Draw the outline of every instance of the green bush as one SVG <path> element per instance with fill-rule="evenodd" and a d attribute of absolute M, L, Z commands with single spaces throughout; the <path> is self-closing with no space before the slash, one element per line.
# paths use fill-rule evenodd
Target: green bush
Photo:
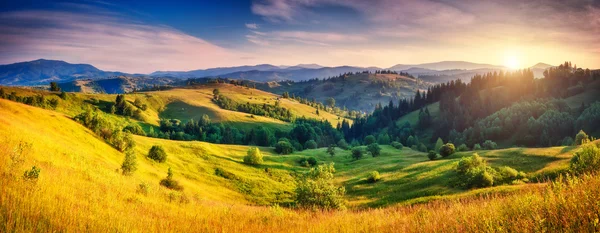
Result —
<path fill-rule="evenodd" d="M 263 156 L 258 147 L 252 147 L 247 151 L 247 155 L 243 158 L 244 163 L 251 165 L 258 165 L 263 163 Z"/>
<path fill-rule="evenodd" d="M 572 138 L 568 136 L 566 137 L 561 141 L 561 145 L 564 146 L 570 146 L 574 145 L 574 141 L 573 138 Z"/>
<path fill-rule="evenodd" d="M 281 140 L 275 145 L 275 151 L 280 154 L 284 155 L 293 153 L 294 149 L 293 145 L 290 142 Z"/>
<path fill-rule="evenodd" d="M 343 197 L 345 193 L 345 188 L 335 186 L 333 181 L 335 169 L 333 163 L 325 165 L 321 165 L 310 169 L 310 171 L 303 175 L 299 180 L 296 189 L 296 204 L 301 207 L 306 208 L 339 209 L 344 209 L 345 207 Z"/>
<path fill-rule="evenodd" d="M 375 157 L 379 156 L 381 153 L 381 147 L 376 143 L 372 143 L 367 146 L 367 149 L 372 156 Z"/>
<path fill-rule="evenodd" d="M 476 152 L 473 156 L 467 157 L 462 158 L 457 165 L 455 169 L 459 176 L 458 177 L 459 185 L 466 188 L 481 187 L 488 187 L 494 185 L 494 176 L 489 172 L 494 172 Z"/>
<path fill-rule="evenodd" d="M 348 144 L 344 139 L 340 139 L 337 144 L 338 147 L 344 150 L 348 150 L 350 148 Z"/>
<path fill-rule="evenodd" d="M 455 153 L 455 148 L 454 144 L 450 143 L 446 143 L 441 147 L 439 152 L 442 157 L 447 157 L 452 154 Z"/>
<path fill-rule="evenodd" d="M 316 149 L 318 146 L 316 142 L 317 141 L 312 140 L 308 140 L 308 142 L 307 140 L 304 146 L 304 148 L 309 149 Z"/>
<path fill-rule="evenodd" d="M 167 154 L 161 145 L 155 145 L 153 146 L 152 146 L 149 152 L 148 157 L 149 158 L 156 161 L 161 163 L 165 162 L 167 158 Z"/>
<path fill-rule="evenodd" d="M 576 145 L 582 145 L 590 141 L 589 136 L 582 130 L 580 130 L 577 134 L 575 140 Z"/>
<path fill-rule="evenodd" d="M 580 151 L 575 152 L 570 162 L 570 169 L 573 173 L 578 174 L 586 173 L 594 171 L 598 171 L 600 168 L 600 148 L 593 144 L 587 144 L 582 147 Z"/>
<path fill-rule="evenodd" d="M 374 136 L 373 135 L 369 135 L 365 137 L 364 142 L 365 145 L 369 145 L 376 142 L 376 140 Z"/>
<path fill-rule="evenodd" d="M 35 166 L 34 166 L 29 170 L 25 171 L 23 177 L 26 179 L 30 180 L 34 180 L 38 179 L 39 175 L 41 171 L 41 169 Z"/>
<path fill-rule="evenodd" d="M 439 152 L 440 152 L 441 147 L 444 145 L 443 140 L 440 138 L 438 138 L 435 145 L 434 150 L 434 151 Z"/>
<path fill-rule="evenodd" d="M 430 160 L 435 160 L 437 157 L 437 153 L 435 151 L 431 150 L 427 153 L 429 154 L 427 155 Z"/>
<path fill-rule="evenodd" d="M 146 134 L 140 125 L 136 124 L 132 124 L 127 126 L 123 129 L 124 132 L 128 132 L 134 134 L 144 136 L 146 136 Z"/>
<path fill-rule="evenodd" d="M 402 150 L 403 148 L 403 144 L 399 142 L 395 141 L 391 143 L 391 146 L 399 150 Z"/>
<path fill-rule="evenodd" d="M 481 150 L 482 148 L 480 144 L 476 144 L 473 146 L 473 150 Z"/>
<path fill-rule="evenodd" d="M 464 151 L 468 151 L 469 149 L 467 145 L 463 143 L 463 144 L 460 145 L 457 149 L 457 151 L 462 152 Z"/>
<path fill-rule="evenodd" d="M 418 147 L 418 151 L 425 152 L 429 151 L 428 150 L 426 146 L 424 145 L 426 144 L 420 143 L 420 145 Z"/>
<path fill-rule="evenodd" d="M 130 175 L 134 173 L 137 169 L 137 164 L 136 157 L 133 151 L 130 150 L 125 153 L 125 155 L 124 160 L 121 167 L 122 173 L 124 175 Z"/>
<path fill-rule="evenodd" d="M 167 188 L 180 191 L 184 189 L 183 188 L 177 181 L 173 180 L 173 173 L 171 168 L 169 166 L 167 177 L 164 179 L 160 181 L 160 185 L 161 185 Z"/>
<path fill-rule="evenodd" d="M 335 154 L 335 146 L 336 145 L 332 144 L 328 147 L 327 152 L 327 153 L 331 155 L 332 156 L 336 155 Z"/>
<path fill-rule="evenodd" d="M 367 180 L 368 182 L 373 183 L 377 182 L 377 181 L 381 180 L 381 177 L 378 171 L 373 171 L 371 172 L 370 172 L 368 177 Z"/>
<path fill-rule="evenodd" d="M 318 161 L 313 157 L 308 157 L 306 158 L 302 158 L 298 161 L 302 166 L 309 167 L 317 165 Z"/>
<path fill-rule="evenodd" d="M 359 147 L 354 147 L 352 150 L 352 157 L 356 160 L 361 159 L 363 156 L 363 152 L 361 148 Z"/>
<path fill-rule="evenodd" d="M 494 142 L 490 140 L 486 140 L 483 144 L 483 147 L 487 150 L 493 150 L 497 148 L 497 144 Z"/>

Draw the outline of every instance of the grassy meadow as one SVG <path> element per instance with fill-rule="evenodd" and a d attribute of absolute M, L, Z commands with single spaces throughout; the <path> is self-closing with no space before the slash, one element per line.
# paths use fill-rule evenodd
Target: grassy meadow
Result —
<path fill-rule="evenodd" d="M 184 142 L 134 136 L 138 169 L 133 176 L 123 176 L 119 170 L 124 155 L 63 113 L 33 107 L 0 99 L 0 189 L 0 232 L 11 232 L 241 232 L 453 232 L 476 231 L 499 232 L 539 232 L 560 230 L 573 231 L 597 231 L 600 208 L 596 201 L 600 196 L 600 178 L 592 176 L 548 184 L 535 183 L 468 190 L 453 188 L 450 184 L 454 176 L 453 169 L 459 159 L 475 152 L 461 152 L 444 159 L 429 161 L 424 153 L 384 146 L 380 156 L 364 158 L 356 161 L 350 158 L 350 152 L 340 150 L 332 157 L 322 148 L 281 156 L 274 153 L 271 148 L 260 148 L 265 156 L 265 164 L 254 166 L 244 165 L 241 160 L 249 146 L 220 145 L 201 142 Z M 296 174 L 309 170 L 298 163 L 298 159 L 313 155 L 320 163 L 335 162 L 336 174 L 335 182 L 347 188 L 348 210 L 334 211 L 318 211 L 287 208 L 293 199 Z M 532 177 L 566 168 L 572 154 L 579 147 L 553 147 L 549 148 L 516 148 L 477 152 L 493 166 L 508 165 Z M 174 172 L 174 178 L 184 187 L 184 191 L 172 191 L 159 185 L 159 180 L 164 178 L 170 166 Z M 162 145 L 169 155 L 166 163 L 157 163 L 145 157 L 152 145 Z M 41 168 L 39 180 L 31 181 L 23 178 L 23 172 L 34 166 Z M 373 170 L 379 171 L 384 179 L 374 184 L 365 182 L 366 175 Z M 216 169 L 224 170 L 226 175 L 216 175 Z"/>

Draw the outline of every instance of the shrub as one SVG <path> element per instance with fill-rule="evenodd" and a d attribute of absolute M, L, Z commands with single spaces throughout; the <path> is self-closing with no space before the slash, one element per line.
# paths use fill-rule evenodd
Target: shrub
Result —
<path fill-rule="evenodd" d="M 590 144 L 586 144 L 588 145 L 584 145 L 580 151 L 575 152 L 570 162 L 570 169 L 573 173 L 578 174 L 586 173 L 600 169 L 600 149 L 596 145 Z"/>
<path fill-rule="evenodd" d="M 364 138 L 364 143 L 365 145 L 369 145 L 376 142 L 376 140 L 374 136 L 373 135 L 369 135 Z"/>
<path fill-rule="evenodd" d="M 137 164 L 136 157 L 133 151 L 130 150 L 125 153 L 125 157 L 121 167 L 122 173 L 124 175 L 130 175 L 134 173 L 137 169 Z"/>
<path fill-rule="evenodd" d="M 516 170 L 512 168 L 507 166 L 502 166 L 504 167 L 499 167 L 497 170 L 497 174 L 495 179 L 496 183 L 505 184 L 509 184 L 516 180 L 525 178 L 525 174 L 523 172 L 519 172 Z"/>
<path fill-rule="evenodd" d="M 361 159 L 363 156 L 363 152 L 361 148 L 359 147 L 354 147 L 352 150 L 352 157 L 356 160 Z"/>
<path fill-rule="evenodd" d="M 575 140 L 576 145 L 582 145 L 590 141 L 589 136 L 582 130 L 580 130 L 577 134 Z"/>
<path fill-rule="evenodd" d="M 344 139 L 340 139 L 337 144 L 338 147 L 344 150 L 348 150 L 349 149 L 349 145 L 348 144 Z"/>
<path fill-rule="evenodd" d="M 26 170 L 24 173 L 23 177 L 26 179 L 30 180 L 34 180 L 38 179 L 39 175 L 41 171 L 41 169 L 35 166 L 33 166 L 30 170 Z"/>
<path fill-rule="evenodd" d="M 427 153 L 429 154 L 427 155 L 430 160 L 435 160 L 437 157 L 437 153 L 435 151 L 431 150 Z"/>
<path fill-rule="evenodd" d="M 368 177 L 367 180 L 368 182 L 373 183 L 377 182 L 377 181 L 381 180 L 381 176 L 380 176 L 379 172 L 375 171 L 371 171 L 373 172 L 370 172 Z"/>
<path fill-rule="evenodd" d="M 461 152 L 464 151 L 468 151 L 469 149 L 467 145 L 463 143 L 463 144 L 460 145 L 457 149 L 457 151 Z"/>
<path fill-rule="evenodd" d="M 482 149 L 480 144 L 476 144 L 473 146 L 473 150 L 481 150 Z"/>
<path fill-rule="evenodd" d="M 445 143 L 440 149 L 440 154 L 442 157 L 446 157 L 454 153 L 455 152 L 455 148 L 454 144 L 450 143 Z"/>
<path fill-rule="evenodd" d="M 124 132 L 128 132 L 134 134 L 144 136 L 146 136 L 146 134 L 140 125 L 136 124 L 132 124 L 127 126 L 123 129 Z"/>
<path fill-rule="evenodd" d="M 381 149 L 377 143 L 372 143 L 367 146 L 367 149 L 372 156 L 375 157 L 379 156 L 381 152 Z"/>
<path fill-rule="evenodd" d="M 378 136 L 377 143 L 379 144 L 386 145 L 390 144 L 390 140 L 391 140 L 389 135 L 386 132 L 385 134 L 381 134 Z"/>
<path fill-rule="evenodd" d="M 497 148 L 497 144 L 494 142 L 490 140 L 486 140 L 483 144 L 483 147 L 487 150 L 493 150 Z"/>
<path fill-rule="evenodd" d="M 263 163 L 263 156 L 260 151 L 259 148 L 255 147 L 251 147 L 247 152 L 247 155 L 243 158 L 244 163 L 251 165 L 258 165 Z"/>
<path fill-rule="evenodd" d="M 296 202 L 300 207 L 309 208 L 338 209 L 345 209 L 343 197 L 345 193 L 345 188 L 335 186 L 333 182 L 334 174 L 335 171 L 333 163 L 330 164 L 322 165 L 310 169 L 310 171 L 303 175 L 298 182 L 296 190 Z"/>
<path fill-rule="evenodd" d="M 280 154 L 282 154 L 284 155 L 293 153 L 294 149 L 293 145 L 290 142 L 281 140 L 275 145 L 275 151 Z"/>
<path fill-rule="evenodd" d="M 439 152 L 440 152 L 440 148 L 444 145 L 443 140 L 440 138 L 438 138 L 435 145 L 434 150 L 434 151 Z"/>
<path fill-rule="evenodd" d="M 177 181 L 173 180 L 173 173 L 171 168 L 169 166 L 168 173 L 166 179 L 164 179 L 160 181 L 160 185 L 173 190 L 177 190 L 179 191 L 183 190 L 183 187 L 179 185 L 179 184 Z"/>
<path fill-rule="evenodd" d="M 156 161 L 161 163 L 166 161 L 167 157 L 167 155 L 165 151 L 162 146 L 158 145 L 154 145 L 150 150 L 148 155 L 148 159 L 149 158 Z"/>
<path fill-rule="evenodd" d="M 429 151 L 428 150 L 426 146 L 424 145 L 426 144 L 420 143 L 420 145 L 418 147 L 418 151 L 425 152 Z"/>
<path fill-rule="evenodd" d="M 309 157 L 307 160 L 308 163 L 312 166 L 313 166 L 317 165 L 317 161 L 316 158 L 312 157 Z"/>
<path fill-rule="evenodd" d="M 336 145 L 332 144 L 328 147 L 327 152 L 327 153 L 331 155 L 332 156 L 336 155 L 335 154 L 335 146 Z"/>
<path fill-rule="evenodd" d="M 317 161 L 316 158 L 312 157 L 308 157 L 306 158 L 302 158 L 297 162 L 301 163 L 299 164 L 305 167 L 308 167 L 317 165 Z"/>
<path fill-rule="evenodd" d="M 147 184 L 145 183 L 140 183 L 138 186 L 138 188 L 136 192 L 138 193 L 146 196 L 148 194 L 149 188 Z"/>
<path fill-rule="evenodd" d="M 458 177 L 459 185 L 466 188 L 477 187 L 488 187 L 494 185 L 494 178 L 492 174 L 494 170 L 487 166 L 485 162 L 476 152 L 473 156 L 469 157 L 465 157 L 460 160 L 455 169 L 459 176 Z"/>
<path fill-rule="evenodd" d="M 306 141 L 306 142 L 304 146 L 307 149 L 316 149 L 318 145 L 317 144 L 314 140 L 310 140 Z"/>
<path fill-rule="evenodd" d="M 573 138 L 566 136 L 568 137 L 566 137 L 561 141 L 561 145 L 564 146 L 570 146 L 574 145 L 574 141 Z"/>
<path fill-rule="evenodd" d="M 397 148 L 395 149 L 402 150 L 403 148 L 403 144 L 399 142 L 395 141 L 391 143 L 392 147 Z"/>

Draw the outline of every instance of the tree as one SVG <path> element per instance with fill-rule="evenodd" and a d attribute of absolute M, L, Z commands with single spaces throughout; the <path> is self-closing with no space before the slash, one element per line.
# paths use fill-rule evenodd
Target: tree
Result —
<path fill-rule="evenodd" d="M 365 145 L 369 145 L 376 142 L 376 140 L 374 136 L 373 135 L 369 135 L 365 137 L 364 141 Z"/>
<path fill-rule="evenodd" d="M 434 150 L 434 151 L 439 152 L 441 147 L 444 145 L 442 144 L 444 144 L 442 139 L 440 138 L 438 138 L 435 145 Z"/>
<path fill-rule="evenodd" d="M 335 99 L 331 97 L 327 99 L 326 102 L 327 106 L 328 106 L 332 108 L 336 107 L 335 106 Z"/>
<path fill-rule="evenodd" d="M 418 147 L 418 150 L 422 152 L 427 152 L 427 147 L 424 145 L 426 144 L 420 143 Z"/>
<path fill-rule="evenodd" d="M 344 139 L 340 139 L 337 144 L 338 147 L 344 150 L 348 150 L 349 149 L 349 145 L 348 144 Z"/>
<path fill-rule="evenodd" d="M 598 146 L 591 144 L 587 144 L 582 147 L 581 151 L 575 152 L 575 153 L 570 162 L 570 170 L 575 173 L 579 174 L 596 171 L 600 168 L 600 149 Z"/>
<path fill-rule="evenodd" d="M 183 187 L 179 185 L 179 183 L 173 179 L 173 173 L 171 167 L 169 167 L 166 179 L 164 179 L 160 181 L 160 185 L 161 185 L 167 188 L 180 191 L 183 190 Z"/>
<path fill-rule="evenodd" d="M 367 180 L 367 181 L 371 183 L 375 183 L 380 180 L 381 180 L 381 176 L 378 171 L 373 171 L 371 172 L 370 172 L 368 177 Z"/>
<path fill-rule="evenodd" d="M 428 152 L 428 158 L 431 160 L 435 160 L 437 157 L 437 153 L 435 151 L 431 150 Z"/>
<path fill-rule="evenodd" d="M 280 154 L 284 155 L 293 153 L 294 149 L 293 145 L 288 141 L 284 140 L 280 140 L 275 146 L 275 151 Z"/>
<path fill-rule="evenodd" d="M 444 157 L 446 157 L 454 153 L 455 152 L 455 148 L 454 144 L 450 143 L 446 143 L 441 147 L 439 151 L 441 156 Z"/>
<path fill-rule="evenodd" d="M 164 149 L 161 145 L 153 145 L 149 151 L 148 158 L 149 158 L 161 163 L 166 161 L 167 158 L 167 154 Z"/>
<path fill-rule="evenodd" d="M 51 82 L 50 85 L 50 91 L 57 92 L 61 91 L 61 89 L 58 84 L 59 83 L 53 82 Z"/>
<path fill-rule="evenodd" d="M 483 143 L 483 147 L 487 150 L 492 150 L 497 148 L 497 144 L 494 142 L 490 140 L 487 140 Z"/>
<path fill-rule="evenodd" d="M 311 168 L 310 171 L 303 175 L 299 181 L 296 190 L 296 202 L 300 207 L 309 208 L 338 209 L 344 209 L 345 207 L 343 197 L 345 193 L 345 188 L 335 186 L 333 181 L 335 170 L 333 163 L 321 165 L 314 168 Z"/>
<path fill-rule="evenodd" d="M 375 157 L 379 156 L 381 152 L 381 149 L 377 143 L 372 143 L 367 146 L 367 149 L 372 156 Z"/>
<path fill-rule="evenodd" d="M 130 175 L 134 173 L 137 169 L 137 164 L 136 157 L 133 151 L 131 150 L 129 150 L 125 152 L 125 155 L 124 160 L 121 167 L 122 173 L 124 175 Z"/>
<path fill-rule="evenodd" d="M 304 148 L 305 147 L 307 149 L 316 149 L 318 145 L 317 144 L 314 140 L 310 140 L 306 141 Z"/>
<path fill-rule="evenodd" d="M 590 140 L 588 135 L 582 130 L 580 130 L 577 134 L 575 140 L 576 145 L 582 145 L 588 143 Z"/>
<path fill-rule="evenodd" d="M 263 156 L 258 147 L 252 147 L 247 151 L 247 155 L 243 158 L 244 163 L 251 165 L 258 165 L 263 163 Z"/>
<path fill-rule="evenodd" d="M 361 159 L 363 156 L 363 152 L 361 148 L 359 147 L 354 147 L 352 150 L 352 157 L 356 160 Z"/>
<path fill-rule="evenodd" d="M 327 153 L 331 155 L 332 156 L 336 155 L 335 154 L 335 146 L 334 144 L 330 144 L 327 150 Z"/>

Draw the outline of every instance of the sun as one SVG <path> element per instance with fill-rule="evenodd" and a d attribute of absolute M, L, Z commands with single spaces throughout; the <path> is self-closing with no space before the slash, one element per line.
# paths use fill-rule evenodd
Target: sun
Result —
<path fill-rule="evenodd" d="M 515 56 L 509 56 L 505 57 L 504 65 L 508 68 L 511 69 L 519 69 L 520 67 L 520 63 L 519 59 Z"/>

